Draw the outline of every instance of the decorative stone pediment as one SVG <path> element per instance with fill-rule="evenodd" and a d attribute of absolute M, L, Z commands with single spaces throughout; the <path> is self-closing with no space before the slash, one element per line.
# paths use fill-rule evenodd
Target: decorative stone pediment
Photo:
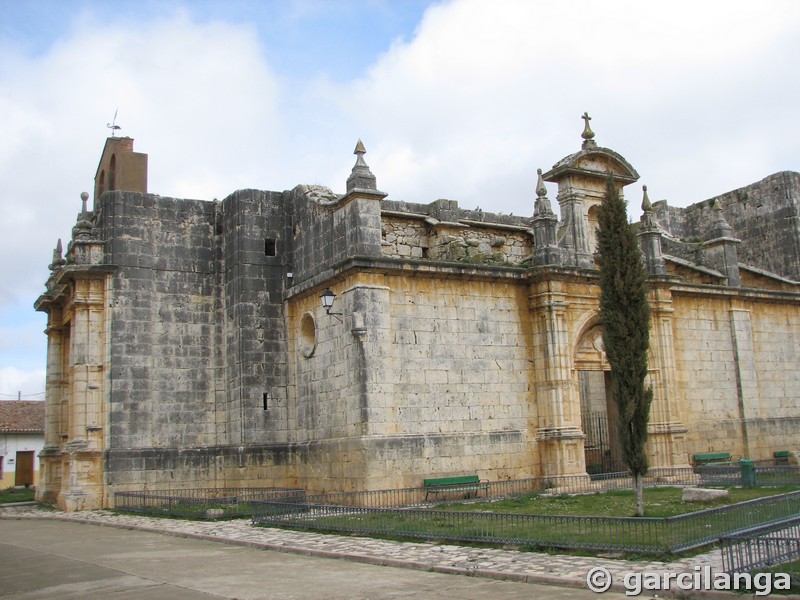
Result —
<path fill-rule="evenodd" d="M 603 182 L 611 174 L 620 187 L 634 182 L 639 179 L 639 174 L 619 153 L 607 148 L 593 146 L 581 150 L 564 158 L 554 165 L 552 169 L 543 175 L 544 180 L 550 182 L 558 182 L 568 176 L 587 176 L 595 178 L 602 178 Z"/>
<path fill-rule="evenodd" d="M 563 250 L 564 264 L 584 268 L 594 268 L 594 253 L 596 249 L 597 209 L 605 196 L 608 178 L 612 177 L 620 194 L 625 186 L 638 180 L 639 174 L 622 156 L 612 150 L 598 146 L 594 140 L 595 135 L 589 126 L 590 117 L 584 112 L 585 127 L 582 135 L 583 141 L 581 150 L 566 157 L 554 165 L 550 171 L 542 175 L 543 181 L 558 183 L 558 200 L 561 217 L 558 236 L 558 244 Z"/>

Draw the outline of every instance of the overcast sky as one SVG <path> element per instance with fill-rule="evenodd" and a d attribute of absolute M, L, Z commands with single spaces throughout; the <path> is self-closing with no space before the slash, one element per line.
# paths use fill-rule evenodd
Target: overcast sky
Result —
<path fill-rule="evenodd" d="M 623 154 L 642 177 L 626 190 L 632 218 L 638 218 L 642 184 L 647 184 L 650 198 L 681 207 L 740 187 L 782 170 L 800 170 L 800 77 L 800 1 L 781 1 L 501 0 L 179 1 L 0 0 L 0 282 L 0 398 L 44 398 L 45 316 L 31 308 L 45 281 L 58 237 L 67 242 L 81 204 L 80 192 L 91 191 L 100 153 L 116 110 L 120 134 L 135 138 L 135 150 L 149 154 L 149 191 L 165 196 L 220 199 L 240 188 L 282 190 L 313 182 L 343 193 L 359 137 L 367 148 L 366 160 L 389 199 L 428 203 L 446 197 L 486 211 L 532 215 L 537 168 L 548 169 L 561 158 L 580 149 L 581 113 L 589 111 L 598 144 Z"/>

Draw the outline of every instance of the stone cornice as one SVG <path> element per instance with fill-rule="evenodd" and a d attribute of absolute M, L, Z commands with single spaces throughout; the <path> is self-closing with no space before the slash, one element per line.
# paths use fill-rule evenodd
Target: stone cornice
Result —
<path fill-rule="evenodd" d="M 330 282 L 343 280 L 352 271 L 374 271 L 393 274 L 429 276 L 445 278 L 457 278 L 467 280 L 494 280 L 525 281 L 528 276 L 528 269 L 522 268 L 415 259 L 402 259 L 383 257 L 353 256 L 335 263 L 328 269 L 312 277 L 289 288 L 284 295 L 285 300 L 303 296 L 312 290 Z"/>
<path fill-rule="evenodd" d="M 64 301 L 69 282 L 84 279 L 100 279 L 116 270 L 117 265 L 67 265 L 60 268 L 52 274 L 47 283 L 48 291 L 38 297 L 34 304 L 35 310 L 39 311 L 48 312 L 51 304 Z"/>
<path fill-rule="evenodd" d="M 790 303 L 795 304 L 800 303 L 800 292 L 791 292 L 750 288 L 734 288 L 722 285 L 696 284 L 683 282 L 670 287 L 670 291 L 676 295 L 688 295 L 725 296 L 733 298 L 772 302 Z"/>

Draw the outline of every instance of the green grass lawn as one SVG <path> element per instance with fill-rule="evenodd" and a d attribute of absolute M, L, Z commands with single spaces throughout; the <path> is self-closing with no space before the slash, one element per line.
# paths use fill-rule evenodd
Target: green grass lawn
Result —
<path fill-rule="evenodd" d="M 28 501 L 33 501 L 35 496 L 35 492 L 34 488 L 9 488 L 5 490 L 0 490 L 0 504 Z"/>
<path fill-rule="evenodd" d="M 437 506 L 437 510 L 553 515 L 588 516 L 632 516 L 635 511 L 633 492 L 629 490 L 613 490 L 600 493 L 577 495 L 558 495 L 554 496 L 535 494 L 495 501 L 450 503 Z M 646 517 L 661 517 L 674 516 L 696 511 L 794 491 L 799 488 L 793 486 L 776 488 L 729 488 L 729 498 L 709 503 L 684 503 L 681 499 L 682 489 L 666 487 L 644 489 Z"/>

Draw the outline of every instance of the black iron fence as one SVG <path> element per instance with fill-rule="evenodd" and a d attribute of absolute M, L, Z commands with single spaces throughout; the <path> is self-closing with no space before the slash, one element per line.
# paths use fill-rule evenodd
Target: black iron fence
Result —
<path fill-rule="evenodd" d="M 254 501 L 283 500 L 302 503 L 305 499 L 305 489 L 269 487 L 267 488 L 222 488 L 180 489 L 165 491 L 138 491 L 118 492 L 114 494 L 115 510 L 144 514 L 151 516 L 164 516 L 197 519 L 216 519 L 250 517 L 253 513 Z"/>
<path fill-rule="evenodd" d="M 800 465 L 777 464 L 773 461 L 737 461 L 728 463 L 708 464 L 694 468 L 699 477 L 698 484 L 712 486 L 734 486 L 738 485 L 755 486 L 777 486 L 800 485 Z"/>
<path fill-rule="evenodd" d="M 632 480 L 628 472 L 620 472 L 591 475 L 528 478 L 524 479 L 481 482 L 476 497 L 480 499 L 499 499 L 533 493 L 546 494 L 587 494 L 619 489 L 632 489 Z M 307 495 L 306 501 L 310 503 L 369 508 L 409 507 L 432 504 L 430 494 L 422 487 L 351 492 L 335 492 Z M 651 469 L 645 480 L 645 487 L 672 487 L 682 485 L 697 485 L 701 477 L 690 468 L 678 469 L 668 469 Z M 436 503 L 464 498 L 464 492 L 460 490 L 449 492 L 444 490 L 436 492 Z"/>
<path fill-rule="evenodd" d="M 311 495 L 298 488 L 262 488 L 206 488 L 116 492 L 115 497 L 115 510 L 161 516 L 206 519 L 213 519 L 251 516 L 253 510 L 252 501 L 276 499 L 300 500 L 312 504 L 373 508 L 431 506 L 424 487 L 355 492 L 335 492 Z M 482 482 L 478 494 L 481 499 L 498 499 L 533 493 L 556 495 L 594 493 L 612 490 L 631 489 L 633 481 L 626 471 L 591 475 L 530 478 L 526 479 Z M 652 468 L 645 478 L 645 487 L 710 485 L 733 486 L 743 484 L 741 468 L 737 463 L 718 465 L 708 465 L 696 468 Z M 800 485 L 800 467 L 785 465 L 777 466 L 771 462 L 755 464 L 753 483 L 759 485 Z M 463 492 L 439 491 L 434 498 L 440 503 L 463 498 Z"/>
<path fill-rule="evenodd" d="M 378 508 L 359 506 L 355 501 L 348 504 L 322 504 L 309 497 L 305 503 L 280 500 L 257 501 L 252 522 L 256 525 L 405 538 L 475 542 L 546 548 L 595 550 L 599 551 L 612 550 L 653 554 L 673 553 L 706 545 L 724 536 L 766 524 L 781 522 L 800 513 L 800 491 L 672 517 L 655 518 L 558 516 L 434 510 L 416 507 L 406 508 Z"/>
<path fill-rule="evenodd" d="M 781 572 L 790 574 L 793 589 L 800 588 L 800 515 L 795 518 L 779 523 L 757 528 L 746 533 L 720 538 L 724 570 L 728 573 Z"/>

